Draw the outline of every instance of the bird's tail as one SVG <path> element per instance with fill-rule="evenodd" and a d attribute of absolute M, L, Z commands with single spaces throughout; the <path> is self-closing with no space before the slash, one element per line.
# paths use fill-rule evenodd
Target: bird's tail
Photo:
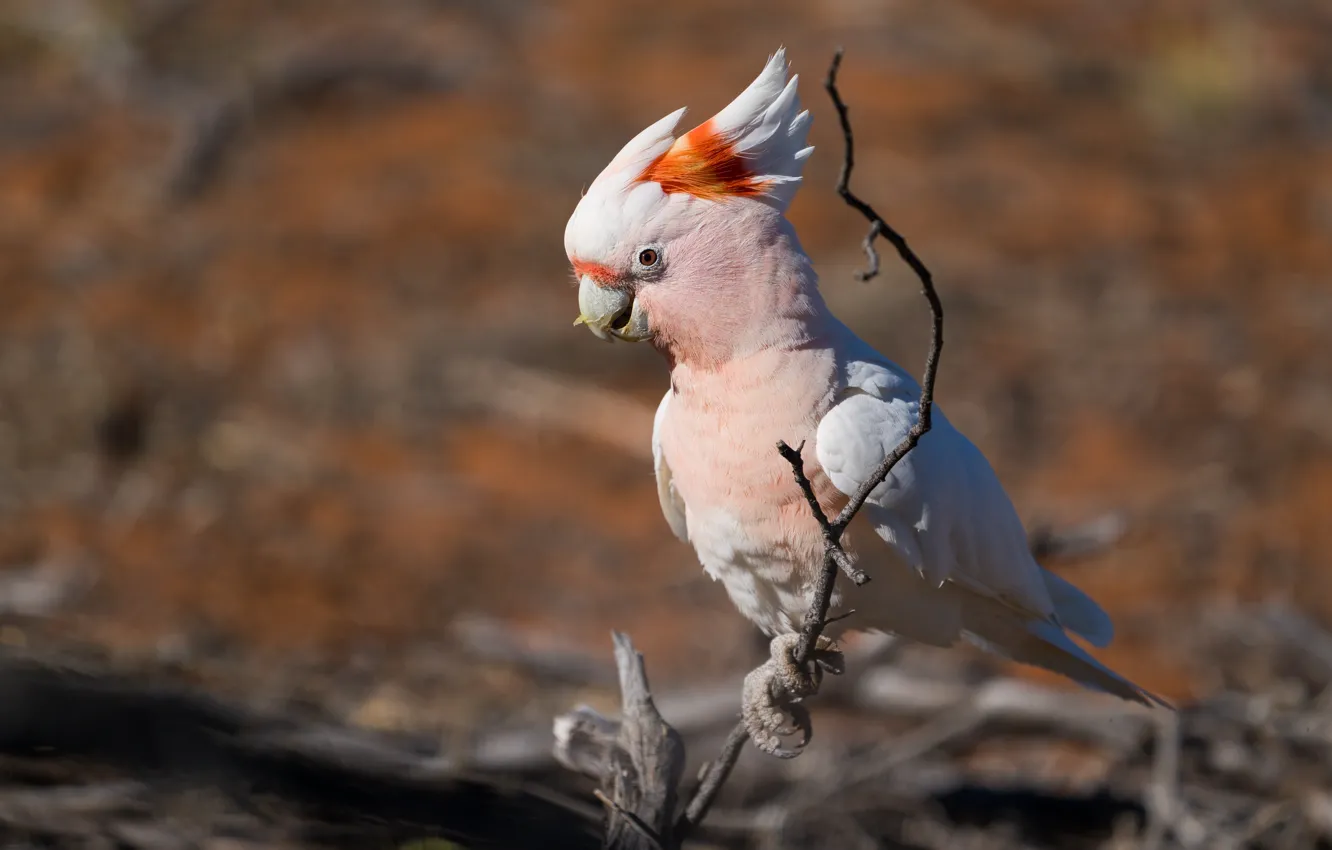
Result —
<path fill-rule="evenodd" d="M 1018 662 L 1033 665 L 1058 673 L 1092 689 L 1106 692 L 1143 705 L 1171 707 L 1168 702 L 1126 679 L 1099 662 L 1079 646 L 1057 625 L 1046 621 L 1026 619 L 1003 603 L 979 594 L 967 592 L 963 603 L 962 620 L 966 637 L 974 644 Z M 1101 630 L 1088 628 L 1095 634 Z"/>
<path fill-rule="evenodd" d="M 1041 567 L 1042 577 L 1054 605 L 1057 618 L 1063 626 L 1084 638 L 1095 647 L 1107 647 L 1113 639 L 1114 628 L 1110 617 L 1094 600 L 1074 585 L 1057 575 Z"/>

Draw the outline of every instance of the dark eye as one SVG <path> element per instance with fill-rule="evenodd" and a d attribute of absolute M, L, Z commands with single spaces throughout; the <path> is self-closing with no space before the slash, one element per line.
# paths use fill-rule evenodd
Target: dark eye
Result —
<path fill-rule="evenodd" d="M 650 248 L 641 250 L 638 256 L 638 261 L 641 266 L 650 268 L 656 265 L 659 260 L 659 254 L 657 250 Z"/>

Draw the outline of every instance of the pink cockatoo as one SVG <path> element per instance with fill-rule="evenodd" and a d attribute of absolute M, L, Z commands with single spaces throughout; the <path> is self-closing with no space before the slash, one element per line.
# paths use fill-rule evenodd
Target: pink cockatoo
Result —
<path fill-rule="evenodd" d="M 774 444 L 805 445 L 805 471 L 830 516 L 904 437 L 917 418 L 920 387 L 908 373 L 872 349 L 830 312 L 819 292 L 816 274 L 784 213 L 801 183 L 810 115 L 799 107 L 796 76 L 788 80 L 784 51 L 779 49 L 749 87 L 712 118 L 679 137 L 674 134 L 685 110 L 674 111 L 633 137 L 591 184 L 567 223 L 564 243 L 578 283 L 579 321 L 605 340 L 647 341 L 666 358 L 671 383 L 656 412 L 652 444 L 661 509 L 675 535 L 693 546 L 705 570 L 723 585 L 738 610 L 772 638 L 772 659 L 746 681 L 744 717 L 754 741 L 769 751 L 777 749 L 786 709 L 810 690 L 809 675 L 795 668 L 792 653 L 825 552 L 821 530 Z M 932 429 L 870 496 L 843 541 L 873 581 L 834 596 L 834 608 L 855 608 L 856 616 L 830 626 L 887 632 L 939 647 L 966 640 L 1012 659 L 1052 670 L 1090 687 L 1149 705 L 1161 700 L 1101 664 L 1066 634 L 1071 631 L 1099 648 L 1112 641 L 1113 623 L 1095 601 L 1034 561 L 1022 523 L 989 462 L 935 407 Z"/>

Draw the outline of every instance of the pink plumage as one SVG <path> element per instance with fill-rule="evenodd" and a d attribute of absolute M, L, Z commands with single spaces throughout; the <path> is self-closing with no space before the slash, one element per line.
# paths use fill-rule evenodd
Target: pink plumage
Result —
<path fill-rule="evenodd" d="M 656 414 L 653 445 L 662 510 L 675 534 L 692 545 L 706 572 L 722 582 L 739 611 L 772 637 L 798 631 L 823 554 L 822 536 L 774 443 L 805 444 L 806 470 L 826 508 L 834 511 L 903 437 L 916 419 L 919 386 L 908 374 L 862 341 L 831 313 L 820 295 L 815 272 L 784 213 L 801 181 L 809 120 L 779 49 L 753 83 L 719 114 L 678 138 L 674 134 L 684 110 L 673 112 L 634 137 L 595 180 L 565 227 L 566 250 L 579 276 L 580 321 L 606 340 L 648 341 L 665 356 L 671 383 Z M 874 580 L 834 600 L 859 612 L 838 627 L 881 630 L 942 647 L 964 640 L 1131 700 L 1149 704 L 1158 699 L 1102 665 L 1066 634 L 1067 629 L 1099 647 L 1110 643 L 1114 628 L 1103 610 L 1076 587 L 1044 570 L 1032 559 L 1020 519 L 988 461 L 935 405 L 933 429 L 870 497 L 848 533 L 848 546 Z"/>

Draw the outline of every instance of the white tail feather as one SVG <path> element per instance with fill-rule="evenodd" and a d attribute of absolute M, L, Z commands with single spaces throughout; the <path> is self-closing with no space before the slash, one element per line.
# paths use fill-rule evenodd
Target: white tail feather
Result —
<path fill-rule="evenodd" d="M 1036 620 L 1023 620 L 1009 608 L 989 598 L 968 592 L 964 594 L 962 618 L 967 639 L 982 648 L 1019 662 L 1036 666 L 1058 673 L 1091 689 L 1105 692 L 1144 705 L 1169 707 L 1168 703 L 1116 673 L 1098 661 L 1075 643 L 1057 626 L 1052 623 Z"/>
<path fill-rule="evenodd" d="M 1107 647 L 1113 639 L 1114 628 L 1110 617 L 1097 603 L 1081 590 L 1063 578 L 1042 568 L 1041 573 L 1055 608 L 1056 615 L 1062 625 L 1085 639 L 1095 647 Z"/>

